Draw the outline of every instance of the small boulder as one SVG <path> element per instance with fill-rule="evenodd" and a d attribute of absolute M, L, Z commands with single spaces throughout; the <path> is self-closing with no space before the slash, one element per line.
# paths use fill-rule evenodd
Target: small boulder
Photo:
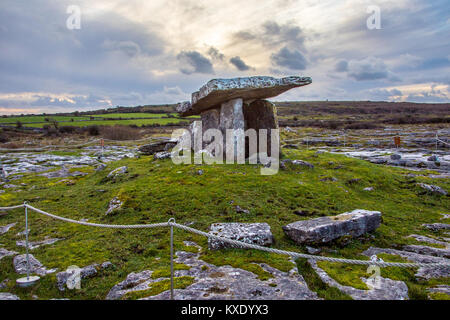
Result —
<path fill-rule="evenodd" d="M 114 197 L 109 203 L 108 209 L 107 210 L 105 214 L 108 215 L 112 213 L 114 211 L 118 210 L 122 207 L 123 203 L 118 197 Z"/>
<path fill-rule="evenodd" d="M 425 184 L 423 183 L 418 183 L 419 186 L 423 189 L 431 193 L 442 195 L 446 196 L 448 194 L 447 191 L 442 188 L 438 186 Z"/>
<path fill-rule="evenodd" d="M 123 166 L 118 168 L 117 168 L 111 171 L 107 176 L 107 178 L 113 179 L 128 172 L 128 168 L 127 166 Z"/>
<path fill-rule="evenodd" d="M 344 236 L 358 237 L 368 232 L 373 231 L 379 227 L 381 223 L 381 212 L 358 209 L 351 212 L 344 213 L 336 216 L 314 218 L 316 219 L 298 221 L 287 225 L 283 227 L 284 233 L 298 244 L 309 244 L 326 243 Z"/>
<path fill-rule="evenodd" d="M 439 162 L 439 160 L 438 156 L 435 155 L 431 155 L 433 156 L 428 157 L 427 161 L 438 162 Z"/>
<path fill-rule="evenodd" d="M 249 214 L 250 212 L 249 210 L 241 208 L 239 205 L 236 205 L 235 208 L 236 213 L 240 213 Z"/>
<path fill-rule="evenodd" d="M 41 276 L 44 276 L 48 274 L 53 273 L 57 270 L 55 269 L 47 269 L 43 266 L 41 262 L 36 259 L 32 254 L 29 254 L 30 270 L 31 273 L 35 273 Z M 22 254 L 22 255 L 15 256 L 13 260 L 13 264 L 16 272 L 19 274 L 26 274 L 27 272 L 27 263 L 26 254 Z"/>
<path fill-rule="evenodd" d="M 374 190 L 374 188 L 372 187 L 367 187 L 362 190 L 367 191 L 369 192 Z"/>
<path fill-rule="evenodd" d="M 9 229 L 10 229 L 16 225 L 16 223 L 12 223 L 10 224 L 9 224 L 5 226 L 0 226 L 0 235 L 5 233 L 9 231 Z"/>
<path fill-rule="evenodd" d="M 393 160 L 400 160 L 402 158 L 400 154 L 393 154 L 389 157 Z"/>
<path fill-rule="evenodd" d="M 274 239 L 270 227 L 267 223 L 217 223 L 211 225 L 210 228 L 209 234 L 240 241 L 251 244 L 263 246 L 269 246 L 274 243 Z M 209 249 L 213 250 L 227 248 L 233 248 L 240 247 L 220 240 L 218 239 L 208 238 L 208 243 Z"/>
<path fill-rule="evenodd" d="M 75 269 L 76 268 L 65 270 L 67 271 L 60 272 L 56 274 L 57 286 L 60 291 L 64 291 L 66 286 L 69 279 L 74 276 L 76 272 L 79 272 L 79 280 L 86 279 L 93 277 L 97 275 L 98 271 L 108 268 L 113 265 L 108 261 L 101 264 L 94 264 L 87 266 L 83 268 Z"/>
<path fill-rule="evenodd" d="M 17 296 L 13 294 L 5 292 L 0 292 L 0 300 L 19 300 L 21 299 Z"/>
<path fill-rule="evenodd" d="M 172 157 L 171 153 L 166 151 L 162 151 L 164 152 L 159 152 L 154 154 L 154 158 L 152 159 L 157 160 L 168 159 Z"/>

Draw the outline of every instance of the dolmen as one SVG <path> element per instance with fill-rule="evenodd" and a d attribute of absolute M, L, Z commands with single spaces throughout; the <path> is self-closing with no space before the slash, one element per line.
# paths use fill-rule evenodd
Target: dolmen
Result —
<path fill-rule="evenodd" d="M 267 137 L 268 145 L 267 150 L 271 150 L 270 145 L 270 137 L 271 129 L 278 129 L 278 123 L 275 105 L 265 99 L 277 96 L 291 89 L 307 85 L 312 82 L 310 77 L 293 76 L 282 78 L 276 78 L 265 76 L 248 77 L 227 79 L 213 79 L 208 82 L 192 95 L 191 101 L 182 102 L 177 105 L 177 111 L 182 117 L 197 115 L 201 115 L 201 121 L 196 121 L 191 124 L 190 131 L 192 135 L 196 132 L 203 135 L 209 129 L 219 129 L 225 139 L 228 128 L 234 130 L 235 136 L 242 135 L 247 129 L 255 129 L 257 133 L 262 129 L 267 129 Z M 248 141 L 246 141 L 245 156 L 249 157 L 249 150 Z M 203 139 L 201 148 L 211 141 Z"/>

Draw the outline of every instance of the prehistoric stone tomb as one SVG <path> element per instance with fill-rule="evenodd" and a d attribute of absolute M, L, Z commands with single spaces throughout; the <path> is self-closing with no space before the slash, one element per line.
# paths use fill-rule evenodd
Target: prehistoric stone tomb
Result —
<path fill-rule="evenodd" d="M 190 130 L 192 136 L 195 132 L 203 134 L 210 128 L 219 129 L 222 133 L 225 145 L 232 147 L 234 155 L 244 152 L 246 158 L 261 150 L 250 149 L 248 137 L 245 137 L 244 132 L 249 129 L 256 129 L 259 146 L 261 129 L 267 129 L 267 154 L 270 155 L 271 129 L 278 129 L 278 121 L 274 104 L 264 99 L 274 97 L 290 89 L 310 84 L 312 80 L 308 77 L 292 76 L 278 79 L 264 76 L 227 79 L 214 79 L 209 81 L 198 91 L 193 93 L 191 102 L 187 101 L 178 104 L 177 110 L 182 116 L 201 115 L 201 122 L 197 121 L 192 124 Z M 227 129 L 233 130 L 233 142 L 226 144 Z M 201 146 L 191 145 L 194 150 L 203 149 L 213 139 L 203 141 Z M 245 149 L 237 148 L 237 142 L 245 139 Z"/>

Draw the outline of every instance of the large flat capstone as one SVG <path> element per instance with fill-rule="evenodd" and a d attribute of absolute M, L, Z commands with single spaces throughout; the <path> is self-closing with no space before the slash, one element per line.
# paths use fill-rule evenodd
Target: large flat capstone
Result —
<path fill-rule="evenodd" d="M 330 217 L 321 217 L 313 219 L 294 222 L 283 227 L 284 233 L 298 244 L 309 244 L 326 243 L 343 236 L 348 236 L 357 237 L 369 232 L 373 231 L 379 227 L 381 223 L 381 212 L 358 209 L 353 211 Z"/>
<path fill-rule="evenodd" d="M 270 98 L 278 95 L 293 88 L 310 84 L 312 81 L 310 77 L 293 76 L 282 78 L 276 78 L 265 76 L 248 77 L 227 79 L 214 79 L 209 81 L 197 91 L 192 94 L 191 102 L 186 101 L 181 103 L 177 106 L 177 111 L 183 116 L 187 116 L 199 114 L 203 111 L 210 109 L 219 107 L 221 103 L 234 99 L 240 98 L 245 101 Z"/>
<path fill-rule="evenodd" d="M 240 241 L 251 244 L 263 246 L 270 246 L 273 242 L 273 236 L 271 232 L 270 227 L 267 223 L 217 223 L 211 225 L 209 233 L 213 235 Z M 208 245 L 211 250 L 227 248 L 233 248 L 240 247 L 217 239 L 208 238 Z"/>

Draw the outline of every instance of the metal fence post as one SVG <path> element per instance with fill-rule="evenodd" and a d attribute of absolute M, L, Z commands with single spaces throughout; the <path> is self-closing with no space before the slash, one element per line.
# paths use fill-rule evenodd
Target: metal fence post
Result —
<path fill-rule="evenodd" d="M 170 227 L 170 275 L 170 283 L 171 287 L 170 292 L 170 296 L 171 300 L 174 300 L 174 273 L 173 254 L 173 227 L 172 223 L 175 223 L 175 219 L 174 218 L 170 218 L 168 222 Z"/>
<path fill-rule="evenodd" d="M 25 221 L 26 225 L 25 226 L 26 244 L 26 251 L 27 269 L 27 280 L 29 280 L 30 274 L 30 269 L 29 252 L 28 233 L 28 220 L 27 207 L 27 203 L 25 200 L 24 204 L 25 212 Z"/>

